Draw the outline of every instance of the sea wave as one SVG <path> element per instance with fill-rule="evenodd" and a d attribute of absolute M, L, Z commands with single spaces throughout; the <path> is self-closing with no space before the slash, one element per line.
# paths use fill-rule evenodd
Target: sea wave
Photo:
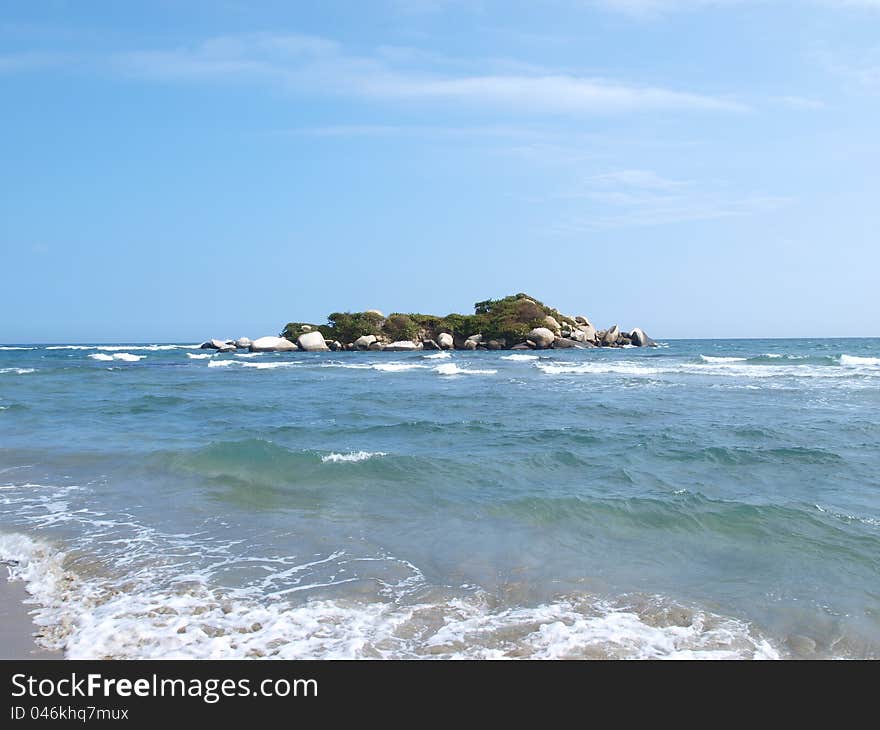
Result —
<path fill-rule="evenodd" d="M 301 364 L 303 361 L 280 361 L 276 362 L 262 362 L 258 363 L 244 362 L 235 363 L 244 368 L 263 369 L 274 369 L 292 367 Z"/>
<path fill-rule="evenodd" d="M 703 362 L 710 363 L 721 363 L 744 362 L 749 359 L 745 357 L 734 357 L 712 356 L 701 355 L 700 358 Z"/>
<path fill-rule="evenodd" d="M 443 351 L 445 352 L 437 352 L 432 354 L 422 355 L 423 359 L 435 360 L 436 359 L 447 359 L 451 358 L 451 353 Z"/>
<path fill-rule="evenodd" d="M 234 361 L 230 360 L 213 360 L 208 363 L 208 367 L 227 367 L 234 364 L 238 364 Z"/>
<path fill-rule="evenodd" d="M 123 351 L 166 351 L 178 349 L 199 349 L 200 345 L 196 344 L 190 345 L 177 344 L 163 345 L 157 345 L 54 345 L 45 347 L 46 350 L 94 350 L 110 352 Z"/>
<path fill-rule="evenodd" d="M 855 356 L 846 354 L 842 354 L 839 358 L 840 364 L 846 366 L 875 366 L 880 365 L 880 358 L 876 357 Z"/>
<path fill-rule="evenodd" d="M 423 369 L 427 366 L 418 363 L 400 362 L 390 362 L 388 363 L 374 363 L 370 366 L 376 370 L 383 372 L 402 372 L 419 369 Z"/>
<path fill-rule="evenodd" d="M 540 356 L 528 354 L 511 354 L 500 357 L 504 360 L 517 361 L 527 361 L 538 360 Z"/>
<path fill-rule="evenodd" d="M 10 368 L 0 368 L 0 374 L 30 374 L 36 372 L 36 368 L 28 368 L 12 367 Z"/>
<path fill-rule="evenodd" d="M 89 358 L 101 361 L 111 361 L 115 360 L 129 362 L 136 362 L 147 357 L 144 355 L 136 355 L 125 352 L 118 352 L 111 355 L 109 355 L 102 353 L 96 353 L 88 355 Z"/>
<path fill-rule="evenodd" d="M 9 565 L 11 579 L 23 581 L 36 607 L 32 613 L 41 630 L 39 640 L 47 648 L 62 650 L 69 659 L 311 658 L 334 659 L 383 658 L 558 659 L 621 658 L 674 659 L 776 659 L 781 653 L 746 622 L 674 603 L 660 596 L 626 597 L 612 602 L 583 594 L 566 595 L 534 606 L 503 607 L 479 589 L 415 602 L 399 595 L 396 600 L 310 600 L 291 604 L 289 591 L 260 599 L 243 590 L 223 590 L 212 586 L 196 573 L 157 583 L 154 576 L 130 577 L 124 590 L 106 576 L 84 578 L 67 568 L 67 555 L 49 543 L 16 534 L 0 536 L 0 558 Z M 300 574 L 319 563 L 341 559 L 341 552 L 301 564 L 279 563 L 276 568 L 287 574 Z M 416 570 L 415 579 L 420 585 L 424 579 Z M 355 579 L 340 578 L 335 584 Z"/>
<path fill-rule="evenodd" d="M 627 360 L 579 362 L 538 362 L 533 365 L 547 375 L 598 375 L 613 374 L 641 378 L 655 378 L 659 376 L 709 376 L 715 378 L 774 379 L 782 378 L 835 379 L 841 382 L 851 382 L 854 368 L 843 368 L 835 360 L 822 358 L 815 361 L 806 361 L 802 364 L 761 364 L 745 358 L 698 362 L 667 362 L 651 360 L 649 365 L 643 361 Z M 870 376 L 871 370 L 866 368 L 862 373 Z"/>
<path fill-rule="evenodd" d="M 37 348 L 35 347 L 12 346 L 0 346 L 0 351 L 22 351 L 33 350 Z"/>
<path fill-rule="evenodd" d="M 452 375 L 466 374 L 471 375 L 494 375 L 499 371 L 492 369 L 463 368 L 454 363 L 445 363 L 436 367 L 435 370 L 438 374 L 447 376 Z"/>
<path fill-rule="evenodd" d="M 364 461 L 373 458 L 386 456 L 386 452 L 378 452 L 358 451 L 344 454 L 340 453 L 331 453 L 321 457 L 322 463 L 347 463 Z"/>
<path fill-rule="evenodd" d="M 201 353 L 197 354 L 191 353 L 186 353 L 188 358 L 195 359 L 208 359 L 213 357 L 213 353 Z"/>

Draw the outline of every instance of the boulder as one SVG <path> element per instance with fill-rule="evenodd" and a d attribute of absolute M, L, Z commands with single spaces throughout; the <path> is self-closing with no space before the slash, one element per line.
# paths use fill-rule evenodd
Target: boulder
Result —
<path fill-rule="evenodd" d="M 297 339 L 297 345 L 301 350 L 313 352 L 322 351 L 328 351 L 329 349 L 322 334 L 317 331 L 302 333 Z"/>
<path fill-rule="evenodd" d="M 483 335 L 481 334 L 474 334 L 476 335 L 469 336 L 466 341 L 472 341 L 477 343 L 481 343 L 483 339 Z"/>
<path fill-rule="evenodd" d="M 608 346 L 616 344 L 620 334 L 619 326 L 615 325 L 604 333 L 602 340 L 603 345 Z"/>
<path fill-rule="evenodd" d="M 413 351 L 422 349 L 421 345 L 412 341 L 395 341 L 384 346 L 384 351 L 398 352 Z"/>
<path fill-rule="evenodd" d="M 657 347 L 657 343 L 651 338 L 640 328 L 636 328 L 632 330 L 631 335 L 632 344 L 641 347 Z"/>
<path fill-rule="evenodd" d="M 441 348 L 445 350 L 454 348 L 454 341 L 452 335 L 444 332 L 439 334 L 437 338 L 437 342 Z"/>
<path fill-rule="evenodd" d="M 330 341 L 328 345 L 329 349 L 335 352 L 340 351 L 344 349 L 342 344 L 338 341 Z M 329 342 L 325 340 L 325 343 Z"/>
<path fill-rule="evenodd" d="M 555 337 L 554 333 L 550 329 L 543 327 L 533 328 L 528 335 L 528 339 L 533 342 L 534 342 L 537 348 L 542 349 L 548 348 L 553 344 Z"/>
<path fill-rule="evenodd" d="M 427 339 L 422 342 L 423 349 L 428 350 L 441 350 L 440 346 L 435 340 L 431 339 Z"/>
<path fill-rule="evenodd" d="M 486 349 L 491 350 L 501 350 L 506 349 L 506 340 L 502 338 L 498 339 L 489 340 L 486 344 Z"/>
<path fill-rule="evenodd" d="M 235 343 L 231 341 L 223 341 L 216 339 L 212 339 L 201 344 L 200 349 L 216 349 L 227 348 L 231 346 L 234 348 L 235 347 Z"/>
<path fill-rule="evenodd" d="M 598 338 L 598 334 L 595 328 L 592 324 L 587 324 L 585 325 L 579 325 L 577 329 L 585 335 L 585 341 L 591 341 L 595 342 Z"/>
<path fill-rule="evenodd" d="M 368 350 L 373 351 L 381 351 L 385 349 L 385 345 L 378 341 L 374 341 L 369 345 Z"/>
<path fill-rule="evenodd" d="M 557 337 L 554 341 L 552 347 L 559 349 L 575 348 L 576 349 L 582 349 L 586 346 L 572 339 Z"/>
<path fill-rule="evenodd" d="M 252 342 L 248 337 L 241 337 L 235 341 L 235 345 L 237 348 L 246 349 L 251 346 Z"/>
<path fill-rule="evenodd" d="M 216 349 L 218 353 L 224 353 L 235 352 L 237 348 L 234 344 L 230 345 L 225 345 Z"/>
<path fill-rule="evenodd" d="M 376 335 L 368 334 L 370 335 L 364 335 L 356 339 L 352 344 L 354 349 L 361 350 L 365 350 L 369 349 L 371 345 L 377 341 Z"/>
<path fill-rule="evenodd" d="M 253 341 L 250 346 L 250 352 L 294 351 L 298 349 L 297 345 L 285 338 L 279 337 L 268 336 L 259 338 Z"/>
<path fill-rule="evenodd" d="M 470 350 L 476 350 L 478 346 L 478 341 L 468 338 L 463 344 L 463 349 Z"/>
<path fill-rule="evenodd" d="M 511 348 L 511 350 L 528 350 L 533 349 L 526 343 L 518 343 Z"/>
<path fill-rule="evenodd" d="M 543 322 L 546 328 L 557 334 L 561 331 L 561 326 L 559 322 L 553 317 L 548 315 L 543 318 Z"/>
<path fill-rule="evenodd" d="M 579 315 L 574 317 L 574 320 L 577 324 L 582 325 L 592 326 L 588 318 Z"/>

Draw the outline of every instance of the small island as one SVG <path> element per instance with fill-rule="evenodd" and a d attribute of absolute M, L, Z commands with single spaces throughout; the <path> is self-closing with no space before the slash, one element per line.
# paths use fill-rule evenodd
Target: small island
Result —
<path fill-rule="evenodd" d="M 640 328 L 623 332 L 616 324 L 600 331 L 584 315 L 568 316 L 522 292 L 502 299 L 476 302 L 473 314 L 450 314 L 443 316 L 409 313 L 393 313 L 386 316 L 378 310 L 329 314 L 327 324 L 289 322 L 278 336 L 261 337 L 253 341 L 246 337 L 235 340 L 210 340 L 202 344 L 201 348 L 229 352 L 243 349 L 254 352 L 303 351 L 374 351 L 399 352 L 426 350 L 523 350 L 558 348 L 581 349 L 600 347 L 653 347 L 657 344 Z"/>

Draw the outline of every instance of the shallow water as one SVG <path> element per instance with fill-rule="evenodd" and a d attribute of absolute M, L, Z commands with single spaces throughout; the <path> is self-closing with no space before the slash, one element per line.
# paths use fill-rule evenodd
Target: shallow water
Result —
<path fill-rule="evenodd" d="M 0 553 L 37 599 L 46 642 L 73 657 L 778 657 L 880 657 L 880 339 L 672 341 L 657 349 L 532 352 L 214 354 L 183 345 L 0 346 Z"/>

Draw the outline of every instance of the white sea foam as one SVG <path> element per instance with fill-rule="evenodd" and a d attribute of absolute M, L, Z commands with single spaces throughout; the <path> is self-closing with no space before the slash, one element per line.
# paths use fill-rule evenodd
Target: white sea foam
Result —
<path fill-rule="evenodd" d="M 36 369 L 32 368 L 26 368 L 13 367 L 9 368 L 0 368 L 0 374 L 28 374 L 36 372 Z"/>
<path fill-rule="evenodd" d="M 382 457 L 388 455 L 384 452 L 377 452 L 360 451 L 343 454 L 341 453 L 331 453 L 321 457 L 321 462 L 326 463 L 358 462 L 377 457 Z"/>
<path fill-rule="evenodd" d="M 398 362 L 391 362 L 387 363 L 375 363 L 371 365 L 373 369 L 384 372 L 400 372 L 425 368 L 426 366 L 418 363 Z"/>
<path fill-rule="evenodd" d="M 880 365 L 880 358 L 876 357 L 852 356 L 853 355 L 842 354 L 839 358 L 840 364 L 846 366 L 875 366 Z"/>
<path fill-rule="evenodd" d="M 762 379 L 831 379 L 853 387 L 857 385 L 851 381 L 852 370 L 824 365 L 760 365 L 741 361 L 692 363 L 684 362 L 654 362 L 647 366 L 643 361 L 621 360 L 603 361 L 535 363 L 535 367 L 549 375 L 598 375 L 613 374 L 638 378 L 655 378 L 659 376 L 705 376 L 716 378 Z"/>
<path fill-rule="evenodd" d="M 358 369 L 373 369 L 372 365 L 368 363 L 344 363 L 336 361 L 331 361 L 329 362 L 321 362 L 318 367 L 327 368 Z"/>
<path fill-rule="evenodd" d="M 519 361 L 530 361 L 539 359 L 539 356 L 535 355 L 527 354 L 511 354 L 509 355 L 503 356 L 500 358 L 504 360 Z"/>
<path fill-rule="evenodd" d="M 257 363 L 243 362 L 235 363 L 242 367 L 258 369 L 272 369 L 292 367 L 301 364 L 302 361 L 280 361 L 276 362 Z"/>
<path fill-rule="evenodd" d="M 45 543 L 20 535 L 1 535 L 0 559 L 8 562 L 12 580 L 22 580 L 36 605 L 34 617 L 41 630 L 41 642 L 49 648 L 61 649 L 69 659 L 276 658 L 286 659 L 425 658 L 451 659 L 660 658 L 778 658 L 780 653 L 743 621 L 673 606 L 658 597 L 627 604 L 612 604 L 581 595 L 563 597 L 541 605 L 499 608 L 479 591 L 414 603 L 403 600 L 311 600 L 295 605 L 279 598 L 253 596 L 242 590 L 223 593 L 209 587 L 201 574 L 181 575 L 166 588 L 145 577 L 129 580 L 124 591 L 106 578 L 95 577 L 85 580 L 66 569 L 65 554 Z M 312 566 L 341 556 L 337 554 L 297 565 L 286 563 L 278 567 L 286 574 L 301 574 Z M 425 579 L 416 571 L 417 584 Z"/>
<path fill-rule="evenodd" d="M 848 514 L 827 509 L 818 504 L 814 505 L 819 512 L 827 514 L 846 522 L 858 522 L 862 524 L 874 527 L 880 527 L 880 519 L 869 517 Z"/>
<path fill-rule="evenodd" d="M 476 375 L 493 375 L 497 373 L 497 370 L 491 369 L 484 369 L 462 368 L 454 363 L 445 363 L 434 368 L 436 373 L 443 375 L 457 375 L 461 374 Z"/>
<path fill-rule="evenodd" d="M 172 345 L 60 345 L 48 346 L 44 349 L 51 350 L 94 350 L 111 352 L 118 351 L 162 351 L 180 349 L 199 349 L 200 345 L 196 344 L 192 345 L 184 345 L 174 344 Z"/>
<path fill-rule="evenodd" d="M 733 357 L 711 356 L 706 356 L 701 354 L 700 357 L 703 362 L 710 363 L 722 363 L 745 362 L 749 358 L 741 357 Z"/>
<path fill-rule="evenodd" d="M 246 353 L 235 353 L 235 357 L 246 358 L 252 358 L 260 356 L 264 354 L 260 352 L 250 352 Z"/>
<path fill-rule="evenodd" d="M 0 351 L 18 351 L 33 350 L 37 348 L 35 347 L 10 346 L 9 346 L 0 346 Z"/>
<path fill-rule="evenodd" d="M 443 351 L 445 352 L 439 352 L 423 356 L 424 359 L 428 359 L 432 360 L 437 359 L 447 359 L 451 358 L 450 353 Z"/>
<path fill-rule="evenodd" d="M 89 358 L 101 361 L 112 361 L 114 360 L 130 362 L 135 362 L 147 357 L 144 355 L 136 355 L 125 352 L 118 352 L 111 355 L 109 355 L 102 353 L 96 353 L 88 355 Z"/>
<path fill-rule="evenodd" d="M 227 367 L 234 364 L 239 364 L 234 361 L 230 360 L 213 360 L 208 363 L 208 367 Z"/>
<path fill-rule="evenodd" d="M 214 356 L 212 353 L 206 353 L 200 354 L 186 353 L 188 358 L 195 359 L 208 359 Z"/>

